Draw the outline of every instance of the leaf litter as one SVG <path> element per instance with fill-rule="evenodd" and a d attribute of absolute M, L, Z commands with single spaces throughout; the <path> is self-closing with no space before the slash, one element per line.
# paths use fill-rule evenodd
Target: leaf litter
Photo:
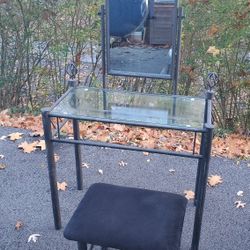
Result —
<path fill-rule="evenodd" d="M 115 124 L 110 125 L 97 122 L 80 122 L 80 134 L 83 139 L 92 139 L 114 143 L 123 144 L 127 144 L 135 146 L 161 149 L 185 152 L 191 152 L 194 139 L 193 133 L 186 132 L 165 130 L 148 128 L 139 128 L 130 126 Z M 213 140 L 212 155 L 217 156 L 222 156 L 230 158 L 250 158 L 250 142 L 247 137 L 239 134 L 231 134 L 224 137 L 215 137 Z M 43 129 L 41 115 L 37 116 L 25 115 L 26 116 L 2 114 L 0 120 L 4 126 L 6 126 L 32 130 L 33 132 L 42 133 Z M 68 136 L 73 134 L 71 122 L 67 122 L 61 130 Z M 195 151 L 198 153 L 200 143 L 200 139 L 198 136 Z M 6 138 L 2 136 L 0 140 L 4 140 Z"/>

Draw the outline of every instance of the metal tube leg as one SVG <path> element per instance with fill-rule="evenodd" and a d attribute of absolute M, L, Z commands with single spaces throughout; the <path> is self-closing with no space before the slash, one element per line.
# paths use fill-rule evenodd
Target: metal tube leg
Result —
<path fill-rule="evenodd" d="M 46 144 L 47 156 L 48 168 L 50 185 L 51 195 L 54 220 L 55 229 L 57 229 L 57 230 L 61 228 L 61 220 L 60 209 L 58 193 L 57 186 L 56 170 L 56 166 L 54 156 L 54 149 L 53 142 L 50 140 L 52 139 L 51 122 L 49 116 L 49 111 L 46 109 L 42 109 L 42 118 L 44 130 L 44 136 Z"/>
<path fill-rule="evenodd" d="M 78 246 L 78 250 L 87 250 L 87 244 L 82 242 L 77 242 Z"/>
<path fill-rule="evenodd" d="M 74 146 L 75 150 L 75 154 L 76 168 L 77 184 L 77 188 L 78 190 L 82 190 L 83 188 L 82 171 L 82 168 L 81 149 L 79 144 L 75 144 Z M 73 128 L 74 138 L 75 140 L 79 140 L 80 139 L 79 132 L 79 124 L 78 120 L 73 119 Z"/>
<path fill-rule="evenodd" d="M 200 182 L 201 182 L 202 171 L 203 163 L 204 159 L 199 159 L 198 161 L 198 165 L 196 179 L 195 188 L 195 192 L 194 205 L 197 205 L 197 202 L 200 190 L 199 189 L 199 188 L 201 184 Z M 205 138 L 204 137 L 204 133 L 202 133 L 201 141 L 200 154 L 201 155 L 203 154 L 204 148 L 203 150 L 204 146 L 204 142 Z"/>
<path fill-rule="evenodd" d="M 213 128 L 212 126 L 205 129 L 207 130 L 205 135 L 204 142 L 204 146 L 202 154 L 204 157 L 202 161 L 201 168 L 200 184 L 199 189 L 199 193 L 197 197 L 197 202 L 195 214 L 194 228 L 193 232 L 192 245 L 191 250 L 198 250 L 199 246 L 202 219 L 204 206 L 206 191 L 207 180 L 208 174 L 210 157 L 212 141 L 213 133 Z"/>

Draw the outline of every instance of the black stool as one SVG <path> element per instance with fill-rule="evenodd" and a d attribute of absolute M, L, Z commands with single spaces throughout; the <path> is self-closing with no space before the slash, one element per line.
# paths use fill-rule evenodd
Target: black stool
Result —
<path fill-rule="evenodd" d="M 142 189 L 117 186 L 108 184 L 98 183 L 90 187 L 64 230 L 64 235 L 66 239 L 77 241 L 79 250 L 87 250 L 87 243 L 108 247 L 126 250 L 176 250 L 180 248 L 180 242 L 187 201 L 186 197 L 176 194 Z"/>

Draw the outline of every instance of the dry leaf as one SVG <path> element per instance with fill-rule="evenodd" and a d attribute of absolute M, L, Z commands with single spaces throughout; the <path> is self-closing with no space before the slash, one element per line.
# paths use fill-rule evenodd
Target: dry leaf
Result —
<path fill-rule="evenodd" d="M 37 142 L 29 143 L 25 141 L 26 142 L 24 142 L 19 145 L 18 146 L 19 149 L 23 149 L 23 152 L 26 153 L 30 153 L 36 150 L 36 148 Z"/>
<path fill-rule="evenodd" d="M 213 24 L 209 29 L 208 32 L 208 36 L 212 37 L 213 36 L 218 33 L 219 29 L 216 25 Z"/>
<path fill-rule="evenodd" d="M 0 163 L 0 170 L 2 170 L 6 168 L 6 165 L 2 163 Z"/>
<path fill-rule="evenodd" d="M 15 226 L 15 230 L 20 230 L 23 226 L 24 225 L 22 221 L 17 221 Z"/>
<path fill-rule="evenodd" d="M 174 172 L 175 174 L 175 169 L 169 169 L 169 172 L 173 174 Z"/>
<path fill-rule="evenodd" d="M 195 195 L 195 193 L 191 190 L 184 190 L 184 194 L 187 200 L 188 199 L 189 200 L 194 199 Z"/>
<path fill-rule="evenodd" d="M 36 144 L 36 148 L 40 148 L 41 151 L 46 150 L 46 147 L 45 140 L 41 140 Z"/>
<path fill-rule="evenodd" d="M 246 203 L 241 202 L 243 201 L 235 201 L 235 203 L 234 203 L 236 206 L 236 208 L 244 208 L 246 204 Z"/>
<path fill-rule="evenodd" d="M 4 155 L 0 155 L 0 159 L 3 159 L 4 157 Z"/>
<path fill-rule="evenodd" d="M 55 162 L 59 162 L 57 161 L 61 158 L 60 157 L 59 155 L 55 153 L 54 156 Z"/>
<path fill-rule="evenodd" d="M 57 188 L 60 192 L 60 190 L 65 191 L 66 191 L 66 189 L 68 186 L 66 182 L 65 181 L 63 182 L 59 183 L 61 182 L 57 182 Z"/>
<path fill-rule="evenodd" d="M 123 161 L 121 161 L 118 163 L 120 164 L 118 165 L 123 167 L 127 165 L 127 163 Z"/>
<path fill-rule="evenodd" d="M 223 181 L 221 177 L 222 176 L 216 175 L 210 175 L 212 176 L 208 177 L 208 185 L 211 187 L 213 187 L 222 183 Z"/>
<path fill-rule="evenodd" d="M 29 135 L 32 137 L 42 137 L 44 134 L 43 130 L 41 130 L 39 131 L 31 132 Z"/>
<path fill-rule="evenodd" d="M 83 162 L 82 165 L 82 167 L 89 169 L 89 167 L 90 167 L 88 163 Z"/>
<path fill-rule="evenodd" d="M 14 141 L 22 138 L 23 133 L 16 132 L 18 133 L 13 133 L 8 135 L 7 137 L 12 141 Z"/>
<path fill-rule="evenodd" d="M 32 241 L 35 242 L 39 239 L 37 238 L 41 236 L 40 234 L 33 234 L 29 236 L 28 241 L 28 242 Z"/>
<path fill-rule="evenodd" d="M 207 51 L 207 53 L 212 54 L 214 56 L 219 55 L 220 54 L 220 50 L 218 49 L 214 46 L 210 46 Z"/>
<path fill-rule="evenodd" d="M 149 152 L 143 152 L 143 155 L 148 156 L 149 154 Z"/>
<path fill-rule="evenodd" d="M 99 169 L 98 172 L 100 175 L 103 175 L 103 170 L 101 169 Z"/>
<path fill-rule="evenodd" d="M 243 191 L 238 191 L 237 194 L 237 196 L 243 196 Z"/>

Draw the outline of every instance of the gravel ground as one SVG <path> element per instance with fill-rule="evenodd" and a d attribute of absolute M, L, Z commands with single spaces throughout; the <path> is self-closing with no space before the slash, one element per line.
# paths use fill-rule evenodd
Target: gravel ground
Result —
<path fill-rule="evenodd" d="M 36 140 L 28 135 L 30 131 L 11 128 L 0 127 L 0 137 L 15 132 L 24 132 L 23 138 L 15 142 L 8 140 L 0 140 L 0 154 L 5 156 L 0 162 L 6 165 L 5 169 L 0 171 L 0 250 L 30 249 L 49 250 L 77 249 L 76 244 L 63 238 L 62 230 L 54 230 L 48 176 L 46 165 L 46 151 L 38 151 L 28 154 L 24 153 L 17 148 L 18 144 L 25 140 L 29 141 Z M 58 181 L 66 181 L 68 185 L 68 190 L 59 192 L 63 226 L 65 226 L 81 198 L 91 184 L 95 182 L 102 182 L 181 193 L 185 190 L 190 189 L 194 190 L 196 160 L 153 154 L 146 156 L 139 152 L 132 152 L 120 150 L 106 149 L 82 146 L 83 162 L 89 163 L 90 169 L 83 168 L 84 188 L 83 192 L 76 190 L 76 182 L 73 153 L 73 146 L 57 144 L 55 149 L 60 158 L 57 164 L 58 172 Z M 249 162 L 232 160 L 224 158 L 212 158 L 210 166 L 210 174 L 217 174 L 222 176 L 223 184 L 213 188 L 208 187 L 207 192 L 200 245 L 200 250 L 250 250 L 250 171 Z M 193 204 L 189 202 L 185 219 L 181 250 L 186 250 L 190 248 L 193 223 Z M 42 235 L 36 243 L 28 241 L 28 236 L 35 233 Z M 237 199 L 247 203 L 245 208 L 237 209 L 234 204 Z M 15 223 L 19 220 L 25 224 L 20 230 L 15 230 Z M 236 197 L 239 190 L 245 191 L 243 197 Z M 128 164 L 123 167 L 118 165 L 121 160 Z M 173 175 L 168 170 L 172 168 L 176 170 Z M 103 169 L 103 175 L 98 174 L 98 169 Z"/>

